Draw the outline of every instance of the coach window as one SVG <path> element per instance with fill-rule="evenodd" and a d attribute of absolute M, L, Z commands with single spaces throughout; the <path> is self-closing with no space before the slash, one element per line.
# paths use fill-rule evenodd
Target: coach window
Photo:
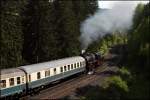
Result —
<path fill-rule="evenodd" d="M 6 87 L 6 80 L 1 80 L 1 87 L 4 88 Z"/>
<path fill-rule="evenodd" d="M 41 77 L 41 75 L 39 71 L 37 74 L 37 79 L 40 79 Z"/>
<path fill-rule="evenodd" d="M 80 62 L 80 67 L 82 67 L 82 62 Z"/>
<path fill-rule="evenodd" d="M 60 71 L 63 72 L 63 67 L 62 68 L 61 66 Z"/>
<path fill-rule="evenodd" d="M 71 64 L 71 69 L 73 69 L 73 64 Z"/>
<path fill-rule="evenodd" d="M 24 76 L 22 76 L 22 83 L 24 83 Z"/>
<path fill-rule="evenodd" d="M 50 76 L 50 70 L 46 70 L 45 73 L 45 77 Z"/>
<path fill-rule="evenodd" d="M 20 77 L 17 77 L 17 84 L 18 84 L 22 83 L 20 81 Z"/>
<path fill-rule="evenodd" d="M 29 75 L 29 82 L 31 82 L 31 75 Z"/>
<path fill-rule="evenodd" d="M 10 86 L 13 86 L 14 84 L 14 78 L 10 78 L 9 80 Z"/>
<path fill-rule="evenodd" d="M 74 65 L 74 68 L 76 68 L 76 62 Z"/>
<path fill-rule="evenodd" d="M 77 63 L 77 67 L 79 67 L 79 63 Z"/>
<path fill-rule="evenodd" d="M 68 70 L 70 70 L 70 65 L 68 65 Z"/>
<path fill-rule="evenodd" d="M 66 66 L 64 66 L 64 71 L 66 71 Z"/>
<path fill-rule="evenodd" d="M 54 74 L 56 74 L 56 68 L 54 68 Z"/>

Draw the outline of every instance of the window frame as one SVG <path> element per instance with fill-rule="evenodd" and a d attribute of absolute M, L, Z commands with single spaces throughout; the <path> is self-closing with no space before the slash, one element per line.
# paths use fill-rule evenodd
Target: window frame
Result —
<path fill-rule="evenodd" d="M 17 85 L 21 84 L 21 78 L 19 77 L 16 77 L 17 83 Z M 19 78 L 19 80 L 17 79 Z"/>
<path fill-rule="evenodd" d="M 50 70 L 45 70 L 45 77 L 49 77 L 50 75 Z"/>
<path fill-rule="evenodd" d="M 72 65 L 74 64 L 71 64 L 71 68 L 72 70 L 74 66 Z"/>
<path fill-rule="evenodd" d="M 15 83 L 14 80 L 15 82 L 14 78 L 9 78 L 9 86 L 14 86 L 15 84 Z M 11 79 L 12 79 L 12 80 L 11 81 Z"/>
<path fill-rule="evenodd" d="M 31 74 L 29 74 L 28 77 L 29 80 L 27 81 L 31 82 Z"/>
<path fill-rule="evenodd" d="M 55 76 L 57 73 L 57 72 L 56 68 L 53 68 L 53 72 Z"/>
<path fill-rule="evenodd" d="M 75 70 L 77 67 L 75 62 L 74 65 Z"/>
<path fill-rule="evenodd" d="M 77 68 L 79 68 L 79 62 L 77 62 Z"/>
<path fill-rule="evenodd" d="M 24 76 L 21 76 L 21 80 L 23 84 L 25 81 L 25 80 Z"/>
<path fill-rule="evenodd" d="M 64 72 L 67 71 L 67 67 L 65 65 L 64 68 Z"/>
<path fill-rule="evenodd" d="M 82 62 L 80 62 L 80 67 L 82 67 Z"/>
<path fill-rule="evenodd" d="M 41 73 L 39 72 L 37 72 L 37 79 L 41 79 Z"/>
<path fill-rule="evenodd" d="M 3 79 L 3 80 L 1 80 L 1 85 L 0 83 L 1 87 L 2 88 L 6 88 L 6 81 L 6 80 Z M 5 82 L 2 82 L 4 81 L 5 81 Z"/>
<path fill-rule="evenodd" d="M 70 69 L 70 65 L 68 65 L 68 72 Z"/>
<path fill-rule="evenodd" d="M 63 73 L 63 67 L 60 67 L 60 72 Z"/>

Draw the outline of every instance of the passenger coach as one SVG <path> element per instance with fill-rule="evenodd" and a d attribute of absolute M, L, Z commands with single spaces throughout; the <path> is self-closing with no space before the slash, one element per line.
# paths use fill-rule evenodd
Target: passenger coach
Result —
<path fill-rule="evenodd" d="M 84 55 L 73 57 L 71 57 L 60 59 L 47 62 L 35 64 L 30 65 L 22 66 L 16 68 L 2 69 L 0 75 L 1 80 L 0 81 L 0 94 L 1 98 L 14 97 L 22 96 L 27 94 L 31 94 L 34 93 L 44 86 L 48 85 L 49 83 L 54 82 L 79 73 L 84 72 L 90 73 L 94 72 L 95 68 L 95 67 L 100 65 L 102 60 L 100 55 L 98 54 L 82 54 Z"/>
<path fill-rule="evenodd" d="M 26 66 L 23 66 L 19 67 L 20 69 L 25 71 L 27 75 L 26 75 L 27 77 L 28 89 L 32 91 L 35 88 L 49 84 L 51 82 L 53 82 L 64 78 L 78 73 L 82 72 L 86 70 L 85 65 L 86 67 L 86 63 L 84 58 L 80 56 L 76 56 L 78 57 L 73 57 L 62 59 L 52 61 L 48 62 L 35 64 Z"/>
<path fill-rule="evenodd" d="M 1 70 L 0 76 L 1 80 L 1 85 L 0 89 L 1 91 L 0 93 L 1 97 L 8 96 L 13 94 L 17 94 L 15 95 L 19 94 L 24 93 L 22 92 L 26 90 L 26 82 L 25 73 L 21 70 L 16 68 L 12 68 L 10 69 L 5 69 Z"/>

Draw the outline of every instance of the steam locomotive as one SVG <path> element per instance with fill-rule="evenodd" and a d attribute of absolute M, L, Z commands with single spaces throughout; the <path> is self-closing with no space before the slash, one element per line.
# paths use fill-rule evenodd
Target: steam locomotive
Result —
<path fill-rule="evenodd" d="M 53 82 L 61 80 L 70 76 L 84 72 L 91 74 L 91 72 L 93 73 L 96 67 L 101 65 L 102 63 L 102 58 L 100 54 L 98 53 L 85 53 L 78 56 L 72 57 L 55 60 L 47 62 L 29 65 L 17 67 L 18 68 L 3 69 L 1 70 L 0 77 L 1 78 L 0 83 L 1 88 L 0 89 L 0 94 L 1 98 L 19 97 L 24 95 L 31 94 L 46 86 Z"/>

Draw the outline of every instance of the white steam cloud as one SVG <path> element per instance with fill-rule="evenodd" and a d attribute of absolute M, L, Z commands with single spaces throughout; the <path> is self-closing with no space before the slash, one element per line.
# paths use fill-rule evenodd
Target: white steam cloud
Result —
<path fill-rule="evenodd" d="M 81 33 L 80 40 L 82 44 L 82 49 L 86 49 L 90 43 L 97 40 L 98 38 L 103 36 L 108 33 L 112 33 L 112 32 L 117 30 L 119 31 L 123 31 L 123 32 L 127 30 L 131 27 L 132 23 L 132 17 L 134 13 L 134 10 L 136 6 L 136 4 L 131 3 L 121 4 L 121 3 L 119 4 L 117 6 L 117 4 L 112 7 L 112 9 L 106 10 L 99 10 L 92 16 L 91 16 L 87 19 L 81 24 L 81 30 L 80 28 Z"/>

